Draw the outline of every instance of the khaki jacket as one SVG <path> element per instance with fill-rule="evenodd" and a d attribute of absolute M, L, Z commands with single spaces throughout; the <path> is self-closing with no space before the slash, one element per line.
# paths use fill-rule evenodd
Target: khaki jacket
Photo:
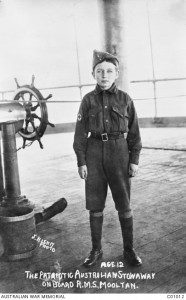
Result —
<path fill-rule="evenodd" d="M 105 91 L 102 91 L 98 84 L 95 89 L 89 93 L 85 95 L 81 103 L 76 124 L 73 147 L 75 152 L 77 156 L 78 166 L 86 165 L 86 146 L 87 142 L 88 134 L 92 132 L 99 133 L 126 133 L 130 158 L 130 162 L 135 164 L 139 164 L 139 157 L 142 146 L 139 127 L 137 114 L 132 100 L 128 94 L 118 89 L 114 83 L 110 89 Z"/>

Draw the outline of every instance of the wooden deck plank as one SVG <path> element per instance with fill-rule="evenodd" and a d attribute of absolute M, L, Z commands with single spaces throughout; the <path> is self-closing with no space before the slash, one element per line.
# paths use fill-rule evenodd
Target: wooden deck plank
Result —
<path fill-rule="evenodd" d="M 185 293 L 186 291 L 186 281 L 183 276 L 181 279 L 181 277 L 176 275 L 173 277 L 168 279 L 168 280 L 165 285 L 164 283 L 163 283 L 158 286 L 158 287 L 151 291 L 154 293 L 170 293 L 168 294 L 176 293 L 180 293 L 178 291 L 182 289 L 182 291 L 181 293 Z"/>

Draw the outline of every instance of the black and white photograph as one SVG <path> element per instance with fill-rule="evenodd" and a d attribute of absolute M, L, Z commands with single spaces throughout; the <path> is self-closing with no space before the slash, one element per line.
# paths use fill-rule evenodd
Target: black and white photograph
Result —
<path fill-rule="evenodd" d="M 0 286 L 0 299 L 102 299 L 175 299 L 185 299 L 186 287 L 186 98 L 186 0 L 0 0 Z"/>

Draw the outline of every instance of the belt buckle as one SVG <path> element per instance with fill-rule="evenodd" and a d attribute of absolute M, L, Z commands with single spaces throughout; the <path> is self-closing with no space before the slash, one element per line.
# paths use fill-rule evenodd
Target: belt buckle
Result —
<path fill-rule="evenodd" d="M 103 133 L 102 135 L 101 133 L 101 138 L 103 142 L 109 141 L 108 140 L 108 134 L 107 133 Z"/>

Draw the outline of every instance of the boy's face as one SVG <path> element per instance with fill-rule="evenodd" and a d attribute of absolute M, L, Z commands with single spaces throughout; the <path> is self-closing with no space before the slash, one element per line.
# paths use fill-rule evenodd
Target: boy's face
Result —
<path fill-rule="evenodd" d="M 105 61 L 104 61 L 101 63 L 97 64 L 93 72 L 93 76 L 97 83 L 101 88 L 101 89 L 105 90 L 109 89 L 118 77 L 119 75 L 119 71 L 113 63 Z"/>

